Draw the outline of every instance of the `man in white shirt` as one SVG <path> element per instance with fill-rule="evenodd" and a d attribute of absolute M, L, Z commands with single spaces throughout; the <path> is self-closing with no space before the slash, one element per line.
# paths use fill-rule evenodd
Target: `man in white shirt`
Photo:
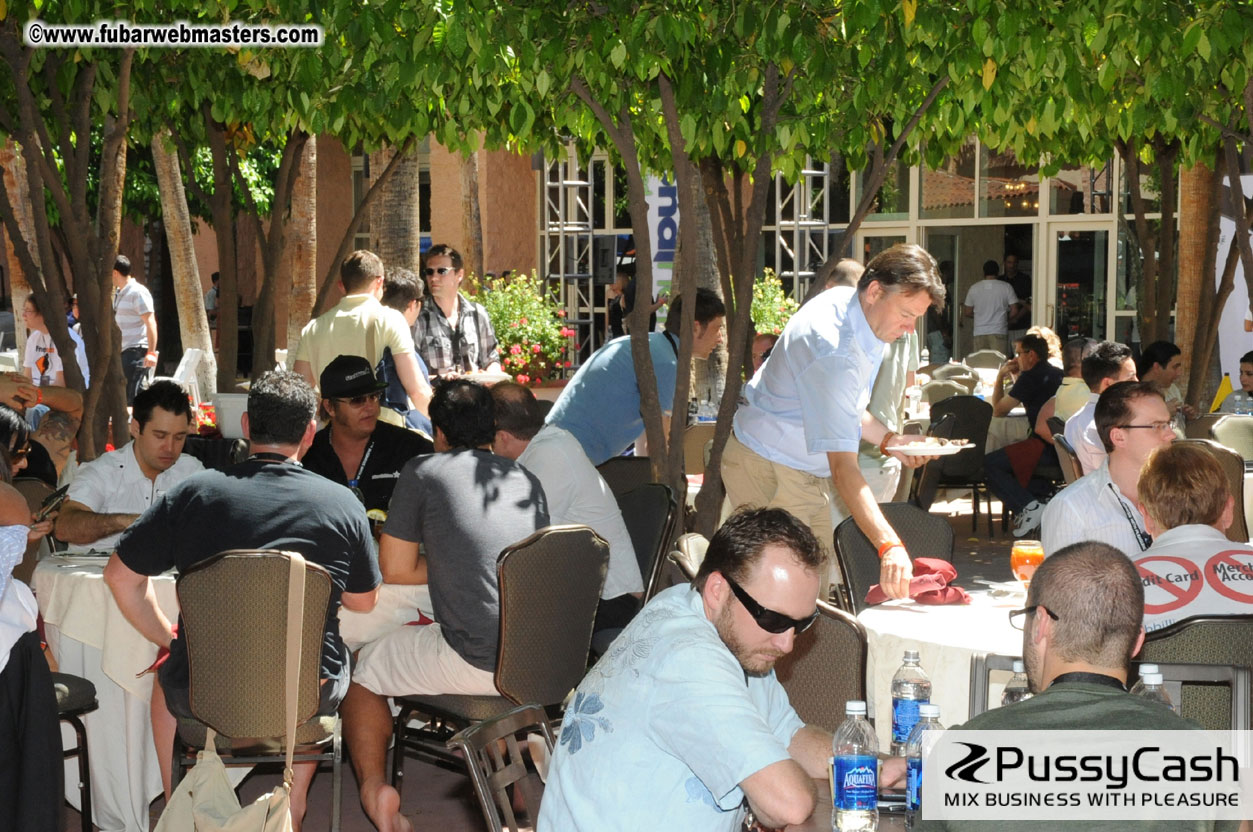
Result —
<path fill-rule="evenodd" d="M 585 454 L 577 438 L 560 427 L 544 424 L 544 417 L 532 392 L 516 382 L 505 382 L 492 386 L 496 429 L 493 451 L 497 454 L 517 461 L 538 478 L 548 499 L 550 521 L 555 524 L 580 524 L 589 526 L 610 544 L 608 569 L 598 608 L 595 631 L 624 627 L 638 609 L 644 586 L 637 555 L 614 495 Z"/>
<path fill-rule="evenodd" d="M 893 441 L 898 436 L 867 411 L 872 388 L 887 344 L 914 330 L 917 319 L 933 305 L 942 306 L 946 294 L 934 258 L 918 245 L 895 245 L 871 259 L 856 288 L 830 288 L 803 306 L 789 321 L 771 355 L 745 388 L 745 400 L 737 412 L 721 470 L 731 507 L 750 505 L 784 508 L 810 526 L 827 552 L 833 545 L 833 508 L 853 518 L 881 555 L 881 586 L 890 597 L 905 597 L 913 571 L 909 554 L 884 516 L 859 467 L 858 454 L 863 438 L 908 467 L 917 467 L 928 458 L 902 454 Z"/>
<path fill-rule="evenodd" d="M 136 396 L 130 428 L 131 442 L 79 467 L 57 521 L 56 536 L 71 544 L 71 551 L 113 551 L 121 534 L 156 500 L 175 485 L 204 468 L 198 460 L 182 453 L 185 440 L 194 425 L 190 402 L 183 388 L 174 381 L 157 381 Z"/>
<path fill-rule="evenodd" d="M 152 297 L 148 289 L 138 282 L 130 275 L 131 263 L 125 255 L 118 255 L 112 273 L 112 280 L 115 290 L 113 306 L 116 321 L 121 333 L 121 358 L 126 382 L 127 404 L 133 406 L 135 397 L 146 380 L 148 368 L 155 367 L 158 359 L 157 343 L 158 335 Z"/>
<path fill-rule="evenodd" d="M 973 351 L 993 349 L 1009 357 L 1011 349 L 1007 339 L 1009 318 L 1019 310 L 1020 306 L 1017 296 L 1009 283 L 998 279 L 1000 267 L 995 260 L 987 260 L 983 267 L 983 279 L 971 286 L 966 295 L 963 310 L 964 318 L 973 318 Z"/>
<path fill-rule="evenodd" d="M 1154 538 L 1153 545 L 1134 561 L 1145 585 L 1145 631 L 1160 629 L 1185 618 L 1201 615 L 1247 615 L 1253 612 L 1253 596 L 1250 592 L 1249 576 L 1253 563 L 1253 545 L 1230 541 L 1225 533 L 1233 521 L 1234 503 L 1224 470 L 1208 449 L 1178 442 L 1153 452 L 1140 474 L 1139 495 L 1147 528 Z"/>
<path fill-rule="evenodd" d="M 65 386 L 64 364 L 49 332 L 44 316 L 39 312 L 33 296 L 27 296 L 23 308 L 23 321 L 28 331 L 23 366 L 26 374 L 35 386 Z M 84 388 L 90 384 L 89 368 L 81 335 L 69 328 L 69 335 L 75 346 L 75 357 L 84 380 Z"/>
<path fill-rule="evenodd" d="M 1067 419 L 1064 434 L 1066 439 L 1076 453 L 1085 474 L 1097 470 L 1106 459 L 1106 450 L 1098 434 L 1095 422 L 1095 408 L 1101 394 L 1112 385 L 1119 382 L 1137 380 L 1135 363 L 1130 348 L 1115 341 L 1104 341 L 1097 344 L 1085 354 L 1082 363 L 1082 373 L 1084 381 L 1090 391 L 1087 403 L 1076 413 Z"/>
<path fill-rule="evenodd" d="M 1042 541 L 1046 557 L 1073 543 L 1095 540 L 1109 544 L 1135 558 L 1152 543 L 1138 504 L 1138 483 L 1142 466 L 1152 451 L 1174 441 L 1175 437 L 1164 399 L 1151 384 L 1143 382 L 1123 382 L 1110 386 L 1098 400 L 1095 411 L 1096 427 L 1108 453 L 1108 460 L 1097 469 L 1064 488 L 1046 506 L 1042 520 Z"/>

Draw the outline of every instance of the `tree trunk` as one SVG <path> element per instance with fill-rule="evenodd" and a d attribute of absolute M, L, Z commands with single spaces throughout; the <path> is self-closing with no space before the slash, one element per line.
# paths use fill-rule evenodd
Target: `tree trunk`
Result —
<path fill-rule="evenodd" d="M 215 233 L 219 275 L 217 389 L 226 392 L 236 392 L 236 378 L 238 358 L 238 320 L 239 294 L 235 229 L 235 213 L 232 203 L 231 175 L 226 156 L 228 152 L 224 127 L 212 118 L 210 111 L 206 106 L 204 113 L 206 132 L 212 160 L 214 191 L 207 197 Z M 188 167 L 188 182 L 194 184 L 188 158 L 184 153 L 183 161 Z"/>
<path fill-rule="evenodd" d="M 312 318 L 317 283 L 316 264 L 317 244 L 316 209 L 317 187 L 317 151 L 316 136 L 311 136 L 307 141 L 301 156 L 297 176 L 292 193 L 290 254 L 287 259 L 291 272 L 291 292 L 287 312 L 286 345 L 290 364 L 294 357 L 303 327 Z"/>
<path fill-rule="evenodd" d="M 169 130 L 163 130 L 152 140 L 152 151 L 173 275 L 176 303 L 183 347 L 201 349 L 202 356 L 195 375 L 202 399 L 210 399 L 217 391 L 217 369 L 194 249 L 190 218 L 177 152 L 167 146 L 170 141 Z"/>
<path fill-rule="evenodd" d="M 480 184 L 478 151 L 471 151 L 462 155 L 460 171 L 462 206 L 462 251 L 464 267 L 470 273 L 482 280 L 484 273 L 482 225 L 480 203 Z"/>
<path fill-rule="evenodd" d="M 369 214 L 371 247 L 383 262 L 385 267 L 403 267 L 419 273 L 421 257 L 420 210 L 420 174 L 418 157 L 411 144 L 400 148 L 385 147 L 370 156 L 371 170 L 385 172 L 391 167 L 392 172 L 382 186 L 378 199 Z"/>

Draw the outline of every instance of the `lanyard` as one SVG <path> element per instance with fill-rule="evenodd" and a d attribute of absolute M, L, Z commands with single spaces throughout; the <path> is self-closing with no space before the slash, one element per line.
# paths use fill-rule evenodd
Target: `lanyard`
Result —
<path fill-rule="evenodd" d="M 374 439 L 371 438 L 360 462 L 356 473 L 353 478 L 347 483 L 350 488 L 357 488 L 358 484 L 367 464 L 373 449 Z"/>
<path fill-rule="evenodd" d="M 678 353 L 678 348 L 669 331 L 663 331 L 663 334 L 674 353 L 677 359 Z"/>
<path fill-rule="evenodd" d="M 1112 482 L 1110 482 L 1109 486 L 1133 531 L 1134 532 L 1141 551 L 1146 550 L 1152 543 L 1152 537 L 1137 524 L 1129 509 L 1119 495 Z"/>

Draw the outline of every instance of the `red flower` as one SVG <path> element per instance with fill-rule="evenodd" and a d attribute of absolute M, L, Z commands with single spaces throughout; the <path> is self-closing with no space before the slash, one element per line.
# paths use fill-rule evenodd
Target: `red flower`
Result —
<path fill-rule="evenodd" d="M 537 354 L 540 353 L 541 349 L 540 344 L 536 344 L 532 346 L 532 352 Z"/>
<path fill-rule="evenodd" d="M 515 344 L 510 347 L 510 353 L 516 355 L 521 352 L 521 346 Z"/>
<path fill-rule="evenodd" d="M 566 313 L 564 309 L 560 309 L 556 313 L 558 317 L 565 317 Z"/>
<path fill-rule="evenodd" d="M 519 325 L 517 321 L 513 321 L 515 322 L 511 322 L 510 327 L 513 328 L 517 328 Z"/>
<path fill-rule="evenodd" d="M 524 374 L 520 374 L 516 376 L 516 381 L 522 384 L 526 384 L 530 381 L 530 377 Z"/>
<path fill-rule="evenodd" d="M 527 325 L 528 321 L 526 318 L 521 318 L 519 323 L 524 326 Z"/>
<path fill-rule="evenodd" d="M 565 368 L 569 368 L 572 366 L 572 362 L 570 360 L 566 360 L 563 365 Z"/>

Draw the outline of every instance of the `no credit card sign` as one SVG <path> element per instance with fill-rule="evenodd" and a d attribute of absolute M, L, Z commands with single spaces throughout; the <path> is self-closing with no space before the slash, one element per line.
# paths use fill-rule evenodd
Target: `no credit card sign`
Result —
<path fill-rule="evenodd" d="M 1205 568 L 1205 578 L 1216 591 L 1225 597 L 1244 604 L 1253 604 L 1253 551 L 1233 549 L 1220 552 L 1211 557 Z"/>
<path fill-rule="evenodd" d="M 1196 564 L 1187 559 L 1162 555 L 1147 555 L 1134 561 L 1145 587 L 1145 611 L 1147 615 L 1160 615 L 1179 609 L 1196 599 L 1205 584 L 1205 580 Z"/>

